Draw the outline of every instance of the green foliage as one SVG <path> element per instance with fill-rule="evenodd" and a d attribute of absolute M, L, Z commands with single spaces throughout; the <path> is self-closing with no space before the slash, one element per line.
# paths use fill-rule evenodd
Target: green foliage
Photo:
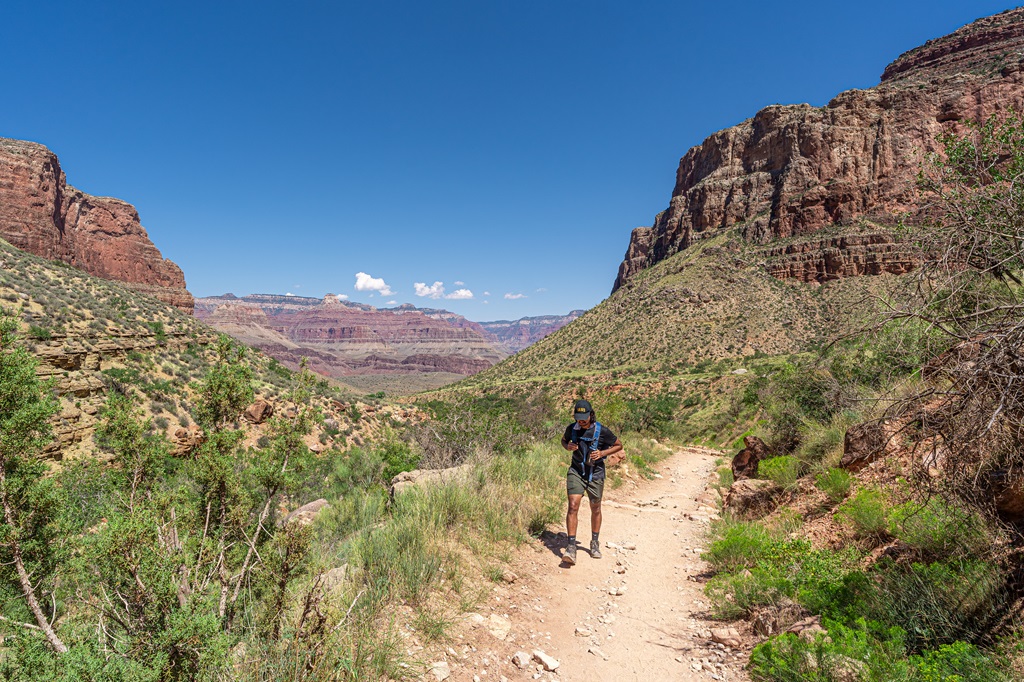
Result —
<path fill-rule="evenodd" d="M 506 397 L 487 394 L 479 396 L 460 395 L 448 401 L 433 400 L 423 403 L 423 407 L 431 413 L 432 418 L 418 425 L 412 432 L 423 453 L 424 463 L 430 468 L 444 468 L 460 464 L 477 452 L 492 453 L 499 456 L 508 456 L 525 451 L 530 443 L 548 435 L 552 407 L 545 395 L 539 394 L 517 397 Z"/>
<path fill-rule="evenodd" d="M 884 563 L 868 578 L 853 577 L 845 587 L 849 609 L 870 619 L 905 628 L 907 647 L 915 652 L 962 640 L 980 644 L 1008 612 L 1012 601 L 998 567 L 984 562 L 966 560 L 926 564 L 915 563 L 909 566 Z"/>
<path fill-rule="evenodd" d="M 825 608 L 841 599 L 840 590 L 846 576 L 855 570 L 858 553 L 852 549 L 838 551 L 814 549 L 807 540 L 780 538 L 756 522 L 736 522 L 722 521 L 713 528 L 715 538 L 703 556 L 719 573 L 708 584 L 706 592 L 711 599 L 714 612 L 720 617 L 731 619 L 747 615 L 755 606 L 779 603 L 783 598 L 792 599 L 815 611 Z"/>
<path fill-rule="evenodd" d="M 825 493 L 834 505 L 845 499 L 851 489 L 854 478 L 850 473 L 843 469 L 835 468 L 831 468 L 817 476 L 816 481 L 817 487 Z"/>
<path fill-rule="evenodd" d="M 222 335 L 218 340 L 217 351 L 217 361 L 197 388 L 200 397 L 194 416 L 197 423 L 205 429 L 216 429 L 237 418 L 253 398 L 252 375 L 251 367 L 244 361 L 246 354 L 245 348 L 238 346 L 227 337 Z"/>
<path fill-rule="evenodd" d="M 758 682 L 833 682 L 845 679 L 861 679 L 883 681 L 908 680 L 909 668 L 898 629 L 885 631 L 879 636 L 872 632 L 877 626 L 860 619 L 851 628 L 837 622 L 827 621 L 823 623 L 829 633 L 827 637 L 819 635 L 812 641 L 787 633 L 769 640 L 755 647 L 751 654 L 750 667 L 752 679 Z"/>
<path fill-rule="evenodd" d="M 713 532 L 717 537 L 701 556 L 716 571 L 734 572 L 744 568 L 751 568 L 771 554 L 777 541 L 762 524 L 755 522 L 743 522 L 719 521 Z"/>
<path fill-rule="evenodd" d="M 651 396 L 626 401 L 626 410 L 622 418 L 622 430 L 627 431 L 635 431 L 639 433 L 648 433 L 660 436 L 669 435 L 676 411 L 679 407 L 681 401 L 679 397 L 672 393 L 662 393 Z"/>
<path fill-rule="evenodd" d="M 872 488 L 861 488 L 856 494 L 841 505 L 836 515 L 851 526 L 857 536 L 861 538 L 881 538 L 887 531 L 888 506 L 885 499 L 880 491 Z"/>
<path fill-rule="evenodd" d="M 939 497 L 930 497 L 924 502 L 907 502 L 891 509 L 888 518 L 889 532 L 926 556 L 935 557 L 960 556 L 976 556 L 992 543 L 981 518 L 977 514 L 955 506 Z"/>
<path fill-rule="evenodd" d="M 52 334 L 50 330 L 44 327 L 30 324 L 28 333 L 31 338 L 38 340 L 52 340 Z"/>
<path fill-rule="evenodd" d="M 49 420 L 59 407 L 45 386 L 39 384 L 35 371 L 37 362 L 26 350 L 16 344 L 16 322 L 0 313 L 0 508 L 4 521 L 0 526 L 0 584 L 17 585 L 18 599 L 3 601 L 3 611 L 21 621 L 30 621 L 29 608 L 46 616 L 49 621 L 55 619 L 46 596 L 52 593 L 55 567 L 62 559 L 62 550 L 66 548 L 56 523 L 59 499 L 53 479 L 45 476 L 47 467 L 37 455 L 53 439 Z M 63 646 L 52 632 L 48 634 L 51 645 L 58 648 Z M 50 627 L 37 614 L 34 618 L 38 626 Z M 29 583 L 25 575 L 35 577 Z"/>
<path fill-rule="evenodd" d="M 785 490 L 792 490 L 795 486 L 800 474 L 801 462 L 795 456 L 782 456 L 763 460 L 758 465 L 758 477 L 773 481 Z"/>
<path fill-rule="evenodd" d="M 1012 674 L 1004 662 L 966 642 L 957 642 L 926 651 L 919 655 L 908 655 L 904 631 L 898 627 L 887 627 L 877 622 L 859 619 L 848 626 L 836 621 L 824 620 L 829 635 L 819 635 L 812 642 L 792 634 L 785 634 L 771 639 L 755 647 L 750 658 L 751 678 L 757 682 L 834 682 L 851 679 L 885 682 L 1010 682 Z"/>

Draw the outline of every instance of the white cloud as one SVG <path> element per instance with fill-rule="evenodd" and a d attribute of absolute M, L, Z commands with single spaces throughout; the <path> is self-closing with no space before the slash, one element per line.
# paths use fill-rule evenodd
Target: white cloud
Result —
<path fill-rule="evenodd" d="M 289 292 L 285 294 L 285 296 L 292 297 L 296 295 L 294 294 L 290 292 Z"/>
<path fill-rule="evenodd" d="M 292 286 L 294 287 L 292 288 L 296 289 L 300 289 L 301 287 L 301 285 L 300 284 L 296 284 Z"/>
<path fill-rule="evenodd" d="M 545 288 L 538 288 L 537 290 L 536 288 L 536 293 L 544 293 L 548 290 Z"/>
<path fill-rule="evenodd" d="M 415 292 L 417 296 L 424 297 L 428 297 L 434 299 L 440 299 L 445 293 L 443 282 L 436 281 L 430 286 L 428 286 L 424 283 L 420 282 L 414 283 Z"/>
<path fill-rule="evenodd" d="M 440 281 L 436 281 L 429 286 L 422 282 L 413 283 L 416 295 L 422 297 L 427 297 L 433 299 L 465 300 L 474 298 L 474 294 L 471 290 L 464 288 L 458 289 L 450 293 L 446 293 L 444 283 Z M 456 282 L 456 284 L 461 284 L 461 282 Z"/>
<path fill-rule="evenodd" d="M 397 304 L 397 301 L 395 300 L 390 300 L 385 303 L 388 305 L 393 305 Z"/>
<path fill-rule="evenodd" d="M 488 291 L 484 291 L 483 294 L 483 296 L 490 296 L 491 294 L 492 293 Z"/>
<path fill-rule="evenodd" d="M 336 295 L 339 300 L 348 300 L 349 298 L 350 297 L 346 294 L 338 294 Z"/>
<path fill-rule="evenodd" d="M 356 274 L 355 290 L 360 291 L 378 292 L 384 296 L 390 296 L 394 293 L 390 287 L 382 278 L 375 278 L 364 272 L 360 272 Z"/>
<path fill-rule="evenodd" d="M 515 300 L 519 299 L 526 298 L 526 295 L 521 293 L 505 293 L 503 297 L 507 300 Z"/>
<path fill-rule="evenodd" d="M 462 281 L 460 281 L 456 280 L 453 284 L 456 286 L 463 286 L 465 283 Z"/>

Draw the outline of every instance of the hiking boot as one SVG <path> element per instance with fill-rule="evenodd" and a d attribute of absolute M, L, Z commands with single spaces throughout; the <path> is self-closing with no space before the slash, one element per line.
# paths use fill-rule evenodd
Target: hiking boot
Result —
<path fill-rule="evenodd" d="M 599 541 L 593 539 L 590 545 L 590 554 L 593 559 L 598 559 L 602 558 L 602 555 L 600 549 Z"/>
<path fill-rule="evenodd" d="M 576 559 L 577 547 L 575 543 L 572 543 L 567 545 L 562 558 L 564 563 L 571 565 L 573 565 L 576 563 Z"/>

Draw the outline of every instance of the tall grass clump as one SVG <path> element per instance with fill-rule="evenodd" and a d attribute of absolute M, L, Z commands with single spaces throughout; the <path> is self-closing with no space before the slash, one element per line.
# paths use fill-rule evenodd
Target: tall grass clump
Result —
<path fill-rule="evenodd" d="M 881 491 L 871 488 L 862 488 L 840 506 L 837 516 L 852 528 L 856 536 L 863 539 L 869 538 L 880 539 L 886 535 L 888 527 L 888 503 Z"/>
<path fill-rule="evenodd" d="M 771 480 L 787 491 L 795 488 L 800 475 L 801 465 L 800 460 L 793 456 L 787 455 L 763 460 L 758 465 L 758 477 L 764 479 Z"/>
<path fill-rule="evenodd" d="M 844 469 L 834 468 L 830 468 L 816 477 L 816 483 L 818 488 L 824 492 L 832 503 L 836 504 L 845 499 L 851 489 L 854 479 L 852 475 Z"/>

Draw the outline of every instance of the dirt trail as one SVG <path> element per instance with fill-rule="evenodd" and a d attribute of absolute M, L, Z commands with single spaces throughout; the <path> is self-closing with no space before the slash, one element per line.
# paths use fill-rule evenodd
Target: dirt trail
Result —
<path fill-rule="evenodd" d="M 686 447 L 658 465 L 655 480 L 634 482 L 616 490 L 606 489 L 601 539 L 603 559 L 593 559 L 581 547 L 576 566 L 569 567 L 559 562 L 565 534 L 549 534 L 521 551 L 513 560 L 511 582 L 495 587 L 489 601 L 470 617 L 446 654 L 450 680 L 488 682 L 527 680 L 578 682 L 749 680 L 743 669 L 749 653 L 711 642 L 709 629 L 723 625 L 708 620 L 708 604 L 698 577 L 706 568 L 700 556 L 711 509 L 697 500 L 705 494 L 718 452 Z M 547 671 L 534 659 L 522 670 L 511 660 L 518 650 L 532 655 L 538 649 L 560 663 L 554 671 Z M 585 500 L 580 513 L 579 535 L 583 547 L 589 546 L 589 507 Z"/>

